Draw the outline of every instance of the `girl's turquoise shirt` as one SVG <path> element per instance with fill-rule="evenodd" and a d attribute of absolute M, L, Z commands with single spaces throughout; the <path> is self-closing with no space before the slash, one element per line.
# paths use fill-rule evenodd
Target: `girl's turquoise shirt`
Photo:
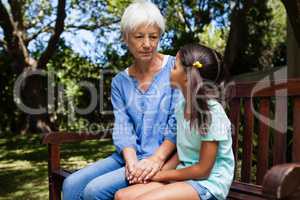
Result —
<path fill-rule="evenodd" d="M 218 149 L 215 162 L 209 177 L 207 179 L 197 180 L 199 184 L 207 188 L 216 198 L 221 200 L 226 199 L 233 179 L 234 171 L 234 158 L 232 148 L 231 128 L 231 124 L 221 104 L 214 100 L 209 100 L 208 103 L 211 115 L 211 124 L 206 135 L 201 135 L 194 129 L 190 130 L 190 123 L 184 119 L 184 107 L 185 103 L 183 99 L 176 107 L 177 133 L 177 150 L 180 162 L 181 162 L 176 168 L 184 168 L 198 163 L 201 159 L 199 152 L 201 147 L 201 143 L 205 141 L 218 141 Z"/>

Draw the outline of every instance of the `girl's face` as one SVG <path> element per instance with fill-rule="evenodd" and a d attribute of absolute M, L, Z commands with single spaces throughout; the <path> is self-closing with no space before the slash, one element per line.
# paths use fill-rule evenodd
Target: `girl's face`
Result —
<path fill-rule="evenodd" d="M 186 86 L 187 76 L 185 70 L 184 72 L 184 68 L 181 63 L 179 56 L 179 55 L 177 52 L 175 65 L 171 72 L 171 78 L 170 76 L 171 86 L 173 87 L 181 89 L 185 87 Z"/>
<path fill-rule="evenodd" d="M 123 37 L 125 41 L 128 46 L 129 50 L 132 54 L 135 59 L 146 62 L 152 59 L 154 55 L 156 52 L 157 48 L 160 38 L 160 30 L 158 26 L 154 25 L 139 25 L 134 31 L 130 32 Z"/>

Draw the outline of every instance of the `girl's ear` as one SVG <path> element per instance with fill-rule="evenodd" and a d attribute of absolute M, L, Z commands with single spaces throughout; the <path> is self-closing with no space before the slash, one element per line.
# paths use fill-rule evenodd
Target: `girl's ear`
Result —
<path fill-rule="evenodd" d="M 186 73 L 184 76 L 184 82 L 187 83 L 188 79 L 188 75 Z"/>
<path fill-rule="evenodd" d="M 188 75 L 189 77 L 188 73 L 185 73 L 184 77 L 183 75 L 183 80 L 186 87 L 188 87 L 188 79 L 189 81 Z"/>

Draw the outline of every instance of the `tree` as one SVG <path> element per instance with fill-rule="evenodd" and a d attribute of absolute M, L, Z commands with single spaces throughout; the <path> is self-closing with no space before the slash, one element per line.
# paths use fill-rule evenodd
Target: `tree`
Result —
<path fill-rule="evenodd" d="M 298 0 L 282 0 L 283 4 L 284 4 L 292 26 L 294 33 L 296 39 L 299 47 L 300 47 L 300 19 L 299 21 L 300 15 L 300 4 Z"/>
<path fill-rule="evenodd" d="M 88 77 L 88 70 L 77 65 L 85 59 L 94 70 L 94 64 L 117 70 L 125 68 L 131 62 L 129 53 L 122 42 L 118 24 L 125 8 L 131 1 L 127 0 L 119 1 L 90 0 L 84 1 L 74 0 L 42 1 L 32 0 L 9 0 L 0 2 L 0 56 L 6 59 L 0 60 L 1 71 L 9 76 L 0 75 L 0 88 L 4 88 L 3 92 L 7 98 L 2 98 L 4 103 L 12 98 L 12 92 L 7 92 L 6 88 L 12 88 L 15 79 L 22 73 L 29 73 L 40 69 L 45 70 L 51 69 L 61 74 L 68 64 L 82 73 L 77 76 Z M 224 59 L 233 74 L 237 74 L 284 64 L 285 43 L 283 33 L 286 25 L 284 15 L 275 15 L 274 10 L 282 12 L 276 6 L 281 1 L 271 0 L 263 0 L 259 1 L 249 0 L 242 1 L 224 0 L 194 0 L 190 1 L 180 0 L 159 1 L 152 0 L 159 6 L 166 18 L 167 26 L 167 31 L 163 37 L 160 51 L 174 55 L 182 45 L 192 42 L 203 43 L 218 49 L 224 55 Z M 16 127 L 25 131 L 31 128 L 36 131 L 49 131 L 61 127 L 54 118 L 56 113 L 47 108 L 47 77 L 32 76 L 26 80 L 21 97 L 24 103 L 34 108 L 45 107 L 47 112 L 40 115 L 28 115 L 24 113 L 14 114 L 18 120 Z M 98 59 L 92 59 L 87 55 L 83 57 L 71 52 L 67 39 L 62 43 L 61 38 L 71 37 L 76 34 L 81 33 L 80 31 L 87 31 L 94 35 L 96 39 L 92 47 Z M 66 80 L 63 84 L 68 88 L 72 86 L 77 77 L 70 77 L 67 72 L 59 81 Z M 284 2 L 289 13 L 295 13 L 296 0 Z M 78 100 L 78 106 L 86 101 L 75 95 Z M 61 58 L 65 56 L 75 58 L 70 60 Z M 13 113 L 17 113 L 15 106 L 11 106 Z M 90 73 L 97 75 L 97 70 Z M 293 24 L 299 23 L 293 19 Z M 10 112 L 4 108 L 5 112 Z"/>
<path fill-rule="evenodd" d="M 67 3 L 66 0 L 58 0 L 56 6 L 45 0 L 40 1 L 28 0 L 8 0 L 8 4 L 0 1 L 0 26 L 3 32 L 3 37 L 0 41 L 1 48 L 10 59 L 9 65 L 14 73 L 18 76 L 22 73 L 26 73 L 33 72 L 40 69 L 46 70 L 47 64 L 55 52 L 63 32 L 73 32 L 77 30 L 96 30 L 100 31 L 99 38 L 101 37 L 101 33 L 110 25 L 117 23 L 119 19 L 116 20 L 114 16 L 105 15 L 102 9 L 107 6 L 106 1 L 99 1 L 95 0 L 85 1 L 79 1 L 75 0 Z M 26 104 L 32 108 L 42 107 L 47 108 L 46 97 L 46 89 L 44 83 L 46 77 L 36 76 L 30 76 L 26 81 L 26 85 L 22 93 L 22 99 Z M 25 132 L 30 125 L 43 131 L 49 131 L 56 128 L 51 122 L 49 116 L 50 112 L 36 115 L 27 115 L 22 121 L 27 123 L 21 126 Z M 71 15 L 74 10 L 80 11 L 78 15 L 83 15 L 89 19 L 72 20 L 67 18 L 67 13 Z M 30 47 L 31 44 L 34 48 Z"/>

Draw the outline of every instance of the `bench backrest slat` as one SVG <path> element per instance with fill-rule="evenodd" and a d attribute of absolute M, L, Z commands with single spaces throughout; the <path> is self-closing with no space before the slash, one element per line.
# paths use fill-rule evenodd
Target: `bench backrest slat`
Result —
<path fill-rule="evenodd" d="M 259 125 L 258 144 L 258 164 L 259 168 L 257 168 L 256 176 L 257 178 L 256 183 L 260 185 L 261 184 L 262 184 L 264 174 L 267 172 L 269 164 L 268 163 L 269 140 L 269 126 L 265 123 L 260 123 Z M 270 101 L 268 97 L 264 97 L 260 99 L 259 110 L 260 114 L 265 117 L 268 118 L 270 117 Z"/>
<path fill-rule="evenodd" d="M 293 136 L 293 153 L 292 158 L 293 156 L 293 162 L 300 162 L 300 95 L 294 98 L 293 113 L 293 131 L 294 129 Z"/>
<path fill-rule="evenodd" d="M 260 185 L 262 184 L 263 178 L 268 169 L 275 165 L 295 161 L 300 162 L 300 80 L 291 80 L 287 81 L 276 81 L 244 82 L 237 82 L 230 87 L 232 87 L 229 91 L 229 116 L 233 126 L 233 149 L 236 162 L 236 166 L 235 179 L 247 183 L 254 183 Z M 291 107 L 291 101 L 293 104 Z"/>
<path fill-rule="evenodd" d="M 238 154 L 238 139 L 240 123 L 240 99 L 236 98 L 231 101 L 230 102 L 230 118 L 232 125 L 232 130 L 233 146 L 233 150 L 235 158 L 237 158 Z"/>
<path fill-rule="evenodd" d="M 276 107 L 275 114 L 275 118 L 274 127 L 276 127 L 274 131 L 274 135 L 273 156 L 273 165 L 281 164 L 286 162 L 286 148 L 287 138 L 286 139 L 287 134 L 287 108 L 288 101 L 287 103 L 287 97 L 278 97 L 276 98 L 275 107 Z"/>
<path fill-rule="evenodd" d="M 248 141 L 252 141 L 253 135 L 253 114 L 251 111 L 251 99 L 247 97 L 244 100 L 244 114 L 245 118 L 243 135 L 242 136 L 243 142 L 242 161 L 242 171 L 241 178 L 242 182 L 244 182 L 249 183 L 250 181 L 251 175 L 252 157 L 252 148 L 253 150 L 252 142 Z"/>

